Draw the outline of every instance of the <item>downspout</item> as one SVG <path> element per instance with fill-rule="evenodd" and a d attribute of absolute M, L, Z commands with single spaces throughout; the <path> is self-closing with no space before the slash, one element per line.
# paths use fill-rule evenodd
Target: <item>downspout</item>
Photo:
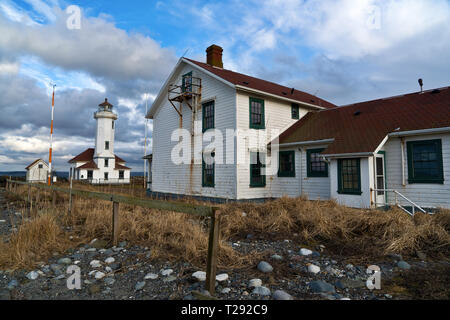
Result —
<path fill-rule="evenodd" d="M 406 186 L 405 175 L 405 144 L 404 137 L 401 137 L 401 161 L 402 169 L 401 167 L 402 175 L 402 186 L 404 187 Z"/>

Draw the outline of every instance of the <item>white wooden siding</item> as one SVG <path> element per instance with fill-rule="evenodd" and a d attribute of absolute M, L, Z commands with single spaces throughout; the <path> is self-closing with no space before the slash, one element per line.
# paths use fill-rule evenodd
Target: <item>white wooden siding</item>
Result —
<path fill-rule="evenodd" d="M 238 92 L 236 97 L 237 101 L 237 129 L 246 131 L 249 130 L 250 136 L 245 142 L 239 139 L 236 144 L 238 155 L 242 157 L 237 163 L 237 199 L 244 199 L 269 198 L 285 194 L 296 196 L 295 187 L 299 183 L 283 178 L 278 181 L 276 175 L 266 177 L 266 187 L 262 188 L 250 188 L 250 164 L 249 160 L 250 154 L 250 150 L 263 149 L 270 139 L 271 129 L 278 129 L 282 132 L 298 120 L 292 119 L 291 110 L 291 103 L 278 100 L 275 99 L 243 92 Z M 249 101 L 250 97 L 259 98 L 264 100 L 265 130 L 250 129 L 249 118 Z M 258 135 L 262 133 L 266 131 L 268 140 L 257 143 L 258 139 Z M 300 107 L 299 111 L 301 119 L 307 112 L 307 110 Z M 282 182 L 286 182 L 291 186 L 281 189 Z"/>
<path fill-rule="evenodd" d="M 198 195 L 210 197 L 231 198 L 236 198 L 235 171 L 235 165 L 223 163 L 215 165 L 215 188 L 202 188 L 202 166 L 201 161 L 191 167 L 187 164 L 177 165 L 172 162 L 171 157 L 172 149 L 179 143 L 171 141 L 172 132 L 179 128 L 179 115 L 167 99 L 167 93 L 153 120 L 153 151 L 152 174 L 152 191 L 188 195 Z M 202 101 L 215 100 L 215 128 L 222 131 L 225 145 L 226 129 L 234 129 L 236 125 L 235 116 L 236 102 L 234 89 L 211 77 L 187 64 L 183 63 L 180 68 L 169 82 L 172 83 L 176 82 L 180 84 L 182 75 L 192 71 L 194 77 L 202 78 Z M 191 130 L 192 112 L 185 104 L 182 111 L 183 117 L 183 128 Z M 202 137 L 202 113 L 200 108 L 197 114 L 197 120 L 198 130 L 195 136 Z M 204 147 L 210 143 L 204 143 Z"/>
<path fill-rule="evenodd" d="M 450 208 L 450 134 L 441 134 L 439 135 L 429 135 L 405 137 L 405 176 L 406 186 L 402 185 L 401 145 L 401 138 L 390 138 L 385 144 L 383 149 L 386 153 L 386 164 L 387 170 L 386 175 L 387 189 L 395 189 L 419 205 L 426 207 L 441 207 Z M 435 139 L 442 139 L 442 151 L 444 171 L 444 184 L 408 184 L 408 159 L 406 143 L 409 141 L 426 140 L 432 140 Z M 388 193 L 388 203 L 393 204 L 395 199 L 392 193 Z M 402 205 L 410 205 L 406 202 L 402 201 Z"/>

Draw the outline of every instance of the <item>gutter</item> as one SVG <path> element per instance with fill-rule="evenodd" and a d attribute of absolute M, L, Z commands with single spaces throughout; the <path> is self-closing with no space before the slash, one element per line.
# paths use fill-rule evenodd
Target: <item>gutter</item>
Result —
<path fill-rule="evenodd" d="M 363 152 L 361 153 L 352 153 L 334 154 L 325 154 L 321 155 L 324 157 L 333 158 L 354 158 L 367 157 L 374 156 L 374 152 Z"/>
<path fill-rule="evenodd" d="M 312 145 L 321 144 L 330 143 L 334 142 L 334 138 L 332 139 L 314 140 L 310 141 L 296 142 L 290 143 L 278 144 L 278 147 L 286 147 L 297 146 Z"/>
<path fill-rule="evenodd" d="M 326 108 L 315 105 L 300 101 L 292 99 L 287 98 L 273 94 L 258 90 L 239 85 L 235 85 L 235 88 L 239 90 L 248 92 L 257 93 L 262 95 L 269 96 L 273 98 L 298 104 L 302 105 L 309 108 L 317 109 L 322 110 L 326 110 Z"/>
<path fill-rule="evenodd" d="M 450 127 L 442 127 L 440 128 L 423 129 L 419 130 L 404 131 L 389 133 L 388 136 L 390 137 L 394 137 L 411 136 L 418 135 L 433 134 L 450 132 Z"/>

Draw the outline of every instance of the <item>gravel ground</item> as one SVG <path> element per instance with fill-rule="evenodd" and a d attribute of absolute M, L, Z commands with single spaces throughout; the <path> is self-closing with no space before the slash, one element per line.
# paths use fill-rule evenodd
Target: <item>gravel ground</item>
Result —
<path fill-rule="evenodd" d="M 204 291 L 204 274 L 197 271 L 205 271 L 186 263 L 180 262 L 174 263 L 153 259 L 151 249 L 131 245 L 126 242 L 120 243 L 118 247 L 107 247 L 107 241 L 94 239 L 91 243 L 84 245 L 44 262 L 36 270 L 21 270 L 13 272 L 6 270 L 0 270 L 0 300 L 169 300 L 190 300 L 195 299 L 193 291 Z M 216 284 L 216 298 L 230 300 L 308 299 L 317 300 L 342 300 L 405 299 L 404 293 L 390 292 L 385 289 L 371 291 L 366 287 L 367 273 L 367 265 L 352 265 L 344 260 L 328 255 L 325 246 L 307 249 L 289 240 L 279 241 L 271 241 L 256 239 L 248 234 L 247 239 L 229 244 L 236 250 L 243 252 L 263 252 L 263 263 L 238 270 L 218 270 L 218 280 Z M 419 258 L 414 261 L 405 262 L 400 255 L 393 255 L 382 260 L 371 263 L 381 268 L 382 283 L 399 276 L 406 272 L 416 271 L 423 272 L 437 264 L 444 265 L 446 271 L 450 271 L 449 264 L 445 262 L 421 262 Z M 0 235 L 6 236 L 21 219 L 14 210 L 6 210 L 3 191 L 0 190 Z M 76 265 L 81 269 L 81 289 L 70 290 L 67 286 L 67 279 L 72 275 L 67 272 L 68 267 Z"/>

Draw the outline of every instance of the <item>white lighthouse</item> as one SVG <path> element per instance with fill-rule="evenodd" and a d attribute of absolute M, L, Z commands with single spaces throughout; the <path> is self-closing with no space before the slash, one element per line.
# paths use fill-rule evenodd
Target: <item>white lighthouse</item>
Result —
<path fill-rule="evenodd" d="M 93 114 L 96 121 L 96 127 L 95 148 L 88 149 L 68 162 L 72 164 L 71 169 L 74 173 L 75 180 L 87 180 L 92 183 L 97 184 L 130 183 L 130 173 L 131 169 L 125 166 L 125 161 L 114 154 L 115 122 L 119 117 L 113 111 L 113 105 L 109 103 L 107 99 L 102 103 L 98 105 L 98 110 Z"/>
<path fill-rule="evenodd" d="M 102 160 L 107 159 L 114 159 L 114 144 L 115 122 L 119 117 L 113 112 L 113 105 L 109 103 L 106 98 L 103 103 L 99 105 L 98 111 L 94 113 L 94 118 L 97 122 L 96 130 L 95 151 L 94 159 L 96 160 L 97 164 Z"/>

